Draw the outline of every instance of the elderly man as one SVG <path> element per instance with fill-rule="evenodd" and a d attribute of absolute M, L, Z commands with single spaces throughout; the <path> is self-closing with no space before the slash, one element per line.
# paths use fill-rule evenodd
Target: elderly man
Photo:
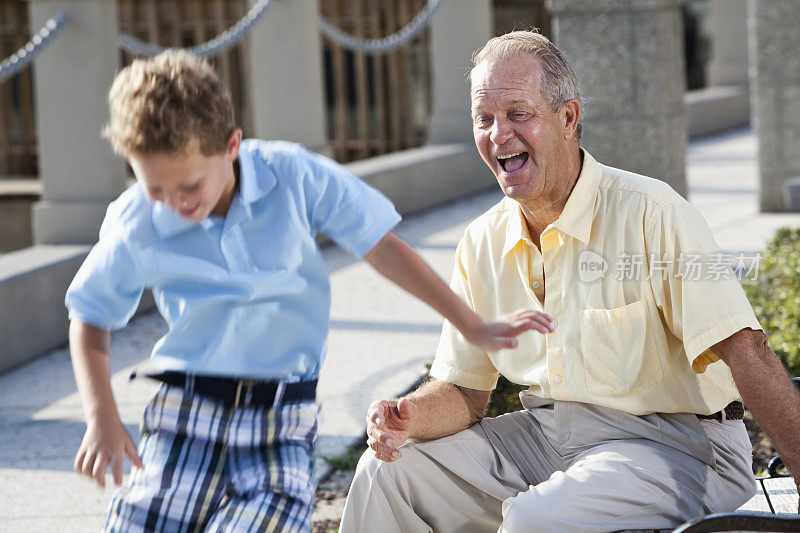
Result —
<path fill-rule="evenodd" d="M 507 197 L 469 225 L 457 249 L 452 286 L 482 317 L 495 317 L 523 307 L 539 308 L 553 318 L 549 333 L 523 333 L 518 349 L 486 354 L 469 345 L 450 324 L 445 324 L 431 373 L 433 379 L 403 399 L 375 402 L 368 412 L 369 449 L 360 461 L 344 512 L 341 531 L 417 532 L 436 531 L 582 532 L 671 527 L 700 514 L 735 509 L 754 494 L 750 444 L 742 420 L 742 398 L 781 451 L 790 470 L 800 473 L 800 399 L 765 337 L 732 270 L 709 270 L 709 255 L 719 250 L 706 223 L 693 207 L 663 182 L 605 166 L 580 147 L 581 103 L 576 76 L 560 52 L 544 37 L 534 32 L 515 32 L 491 39 L 476 55 L 470 81 L 475 144 Z M 523 410 L 493 419 L 481 419 L 500 372 L 511 381 L 531 386 L 521 396 Z"/>

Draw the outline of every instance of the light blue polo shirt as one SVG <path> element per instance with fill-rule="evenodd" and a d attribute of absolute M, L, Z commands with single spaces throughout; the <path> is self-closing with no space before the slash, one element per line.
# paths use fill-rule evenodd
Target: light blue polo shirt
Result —
<path fill-rule="evenodd" d="M 401 219 L 390 201 L 338 164 L 293 143 L 246 140 L 240 147 L 240 187 L 225 218 L 212 216 L 199 223 L 188 223 L 161 202 L 149 203 L 140 184 L 131 187 L 109 206 L 98 241 L 75 277 L 65 296 L 70 317 L 106 330 L 121 329 L 133 315 L 144 288 L 152 289 L 159 310 L 169 326 L 169 332 L 156 343 L 151 356 L 154 364 L 162 369 L 201 374 L 295 380 L 317 378 L 324 357 L 329 325 L 330 290 L 327 272 L 314 238 L 318 231 L 361 258 Z"/>

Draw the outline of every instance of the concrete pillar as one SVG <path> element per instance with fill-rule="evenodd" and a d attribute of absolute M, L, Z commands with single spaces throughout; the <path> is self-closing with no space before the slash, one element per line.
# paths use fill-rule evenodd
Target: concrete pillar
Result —
<path fill-rule="evenodd" d="M 601 162 L 663 180 L 685 197 L 686 112 L 683 100 L 685 81 L 680 10 L 681 0 L 606 0 L 595 2 L 580 0 L 547 0 L 554 43 L 564 52 L 579 78 L 583 97 L 587 102 L 583 146 Z"/>
<path fill-rule="evenodd" d="M 491 0 L 444 0 L 432 19 L 430 27 L 430 43 L 432 86 L 432 105 L 433 109 L 429 132 L 429 144 L 443 143 L 472 142 L 472 129 L 470 115 L 469 85 L 467 76 L 471 67 L 471 57 L 474 52 L 482 47 L 491 36 L 493 27 L 492 4 Z"/>
<path fill-rule="evenodd" d="M 268 140 L 277 139 L 299 142 L 318 152 L 328 153 L 322 74 L 323 69 L 318 4 L 318 0 L 280 0 L 274 2 L 262 19 L 249 31 L 249 91 L 253 114 L 253 128 L 255 137 Z M 248 0 L 248 8 L 255 4 L 257 0 Z"/>
<path fill-rule="evenodd" d="M 783 184 L 791 178 L 800 176 L 800 81 L 800 30 L 797 25 L 797 16 L 800 11 L 800 0 L 748 0 L 748 29 L 751 106 L 754 126 L 758 135 L 760 182 L 760 209 L 764 212 L 784 211 Z"/>
<path fill-rule="evenodd" d="M 29 0 L 31 31 L 36 31 L 59 11 L 64 11 L 69 19 L 68 25 L 60 36 L 33 63 L 34 70 L 39 170 L 43 188 L 42 200 L 33 207 L 33 231 L 35 244 L 80 243 L 94 243 L 108 203 L 124 190 L 125 174 L 123 161 L 114 155 L 108 142 L 100 137 L 101 128 L 108 122 L 107 93 L 118 65 L 118 21 L 116 0 Z"/>
<path fill-rule="evenodd" d="M 711 57 L 708 65 L 707 78 L 708 86 L 733 85 L 748 85 L 747 54 L 747 0 L 710 0 L 708 11 L 708 32 L 711 39 Z"/>

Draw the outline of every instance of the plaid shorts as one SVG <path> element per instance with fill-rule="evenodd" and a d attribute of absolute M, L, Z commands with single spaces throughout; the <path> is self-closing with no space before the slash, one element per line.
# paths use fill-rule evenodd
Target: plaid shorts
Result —
<path fill-rule="evenodd" d="M 238 532 L 310 532 L 314 493 L 314 449 L 319 421 L 319 409 L 314 401 L 289 402 L 270 408 L 246 406 L 234 409 L 218 401 L 186 392 L 183 388 L 164 384 L 145 409 L 138 452 L 146 468 L 132 470 L 128 486 L 118 491 L 112 500 L 103 531 L 168 532 L 215 531 Z"/>

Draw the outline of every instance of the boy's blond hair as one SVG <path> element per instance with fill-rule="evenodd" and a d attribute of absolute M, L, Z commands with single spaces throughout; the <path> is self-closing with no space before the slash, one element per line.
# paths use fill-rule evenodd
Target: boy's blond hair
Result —
<path fill-rule="evenodd" d="M 194 140 L 198 140 L 200 152 L 206 156 L 215 155 L 226 151 L 228 139 L 235 128 L 231 99 L 222 86 L 217 75 L 209 63 L 186 51 L 168 50 L 151 59 L 138 59 L 118 73 L 109 92 L 110 120 L 102 134 L 109 139 L 115 152 L 125 157 L 158 153 L 181 153 Z"/>

